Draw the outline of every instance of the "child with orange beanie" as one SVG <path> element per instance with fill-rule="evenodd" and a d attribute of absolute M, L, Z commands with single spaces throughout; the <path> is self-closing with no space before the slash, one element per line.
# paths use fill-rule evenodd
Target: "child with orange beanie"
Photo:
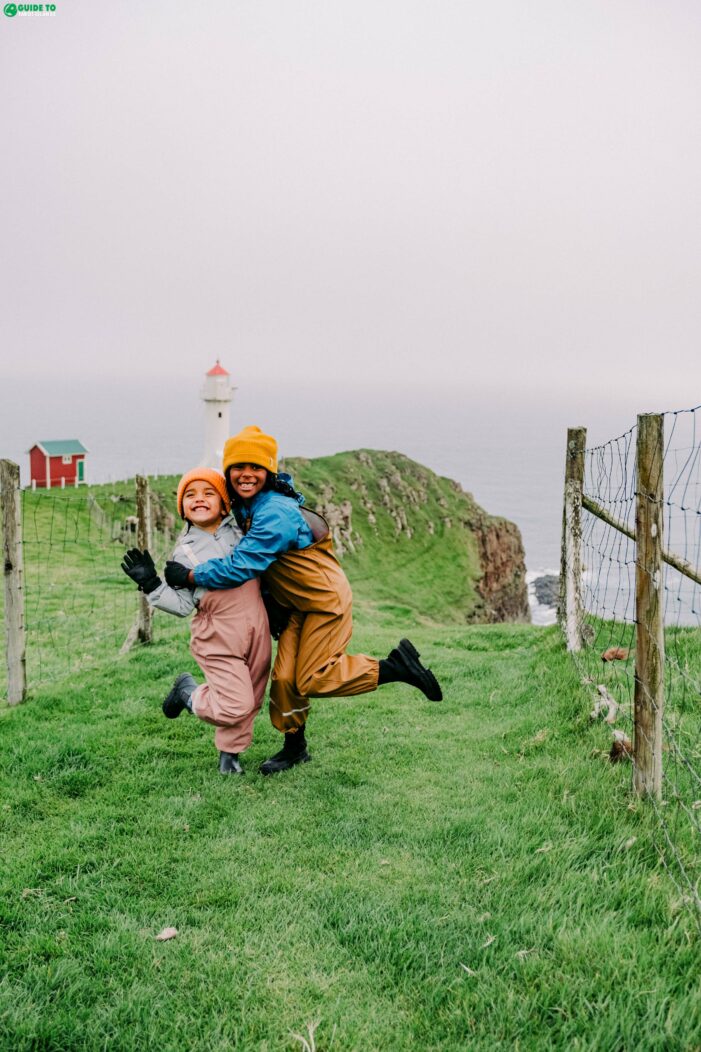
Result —
<path fill-rule="evenodd" d="M 367 693 L 388 682 L 408 683 L 434 702 L 442 699 L 441 688 L 433 673 L 420 662 L 418 651 L 408 639 L 402 639 L 387 657 L 379 660 L 364 654 L 347 654 L 352 632 L 352 595 L 350 585 L 333 551 L 329 527 L 322 517 L 304 507 L 304 498 L 293 489 L 290 475 L 278 474 L 277 442 L 252 425 L 226 441 L 223 464 L 233 509 L 245 537 L 229 556 L 211 559 L 193 569 L 178 560 L 166 564 L 165 578 L 175 589 L 203 588 L 236 592 L 261 576 L 274 601 L 290 611 L 289 621 L 280 636 L 270 692 L 270 716 L 274 726 L 285 734 L 284 748 L 261 765 L 261 774 L 274 774 L 309 760 L 304 729 L 311 697 L 349 696 Z"/>
<path fill-rule="evenodd" d="M 254 719 L 261 706 L 270 669 L 271 647 L 269 626 L 258 579 L 252 579 L 240 588 L 225 591 L 177 590 L 162 582 L 148 552 L 131 549 L 124 557 L 122 568 L 146 595 L 151 606 L 184 618 L 196 610 L 191 627 L 191 651 L 206 678 L 200 686 L 189 673 L 180 674 L 162 705 L 167 718 L 175 718 L 185 710 L 216 726 L 215 743 L 220 752 L 219 770 L 223 774 L 244 774 L 239 757 L 251 742 Z M 187 524 L 172 557 L 192 569 L 209 559 L 229 556 L 243 537 L 232 514 L 224 476 L 209 468 L 196 468 L 181 477 L 177 493 L 178 512 Z"/>

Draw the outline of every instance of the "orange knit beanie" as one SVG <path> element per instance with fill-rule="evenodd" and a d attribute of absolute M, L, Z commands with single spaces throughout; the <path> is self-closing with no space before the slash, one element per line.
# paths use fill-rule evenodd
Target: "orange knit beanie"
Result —
<path fill-rule="evenodd" d="M 183 496 L 188 485 L 195 481 L 204 481 L 210 483 L 217 491 L 222 500 L 225 514 L 229 512 L 230 504 L 224 477 L 219 471 L 205 467 L 197 467 L 183 475 L 178 485 L 177 494 L 177 506 L 179 515 L 184 519 L 183 504 Z"/>
<path fill-rule="evenodd" d="M 278 461 L 278 453 L 277 442 L 273 437 L 266 434 L 257 426 L 248 426 L 236 435 L 228 439 L 225 445 L 223 455 L 223 469 L 225 474 L 233 464 L 249 463 L 258 465 L 273 473 L 277 473 Z"/>

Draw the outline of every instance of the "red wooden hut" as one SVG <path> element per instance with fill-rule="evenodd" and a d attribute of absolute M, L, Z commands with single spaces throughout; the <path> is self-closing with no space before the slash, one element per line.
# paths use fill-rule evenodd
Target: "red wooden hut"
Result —
<path fill-rule="evenodd" d="M 78 439 L 64 440 L 40 441 L 29 450 L 31 483 L 33 487 L 49 488 L 59 486 L 75 486 L 85 482 L 85 456 L 88 451 Z"/>

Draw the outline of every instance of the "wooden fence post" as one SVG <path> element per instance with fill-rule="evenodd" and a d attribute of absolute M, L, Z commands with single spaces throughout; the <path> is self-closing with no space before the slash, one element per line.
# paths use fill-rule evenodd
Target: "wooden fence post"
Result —
<path fill-rule="evenodd" d="M 584 456 L 586 445 L 586 428 L 569 428 L 567 434 L 567 440 L 561 556 L 559 620 L 564 630 L 568 652 L 577 652 L 582 649 L 582 617 L 583 609 L 582 594 L 581 517 L 584 474 Z"/>
<path fill-rule="evenodd" d="M 142 550 L 151 548 L 151 516 L 149 483 L 147 477 L 136 475 L 136 498 L 138 523 L 137 528 L 137 546 Z M 143 643 L 152 643 L 152 609 L 144 593 L 139 593 L 139 611 L 137 633 L 137 639 Z"/>
<path fill-rule="evenodd" d="M 148 479 L 140 475 L 136 475 L 136 486 L 137 524 L 136 545 L 140 550 L 151 549 L 151 517 L 150 494 Z M 151 643 L 153 638 L 152 627 L 152 609 L 145 595 L 139 591 L 138 600 L 139 604 L 137 618 L 129 633 L 120 651 L 123 655 L 132 648 L 136 642 Z"/>
<path fill-rule="evenodd" d="M 20 475 L 19 466 L 8 460 L 0 460 L 0 502 L 2 510 L 3 546 L 5 643 L 8 684 L 7 689 L 9 704 L 17 704 L 26 698 L 26 645 L 24 609 Z"/>
<path fill-rule="evenodd" d="M 664 701 L 664 676 L 663 547 L 663 502 L 664 420 L 662 414 L 643 414 L 638 416 L 637 450 L 636 521 L 636 644 L 634 710 L 634 789 L 640 795 L 661 796 L 662 772 L 662 725 Z"/>

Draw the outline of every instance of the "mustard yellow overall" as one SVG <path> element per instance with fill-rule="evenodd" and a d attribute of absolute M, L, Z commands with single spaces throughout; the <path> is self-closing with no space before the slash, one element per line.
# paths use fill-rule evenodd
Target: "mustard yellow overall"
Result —
<path fill-rule="evenodd" d="M 271 595 L 282 605 L 294 609 L 289 622 L 281 636 L 273 669 L 270 696 L 270 715 L 273 725 L 281 732 L 293 732 L 304 726 L 310 706 L 309 697 L 353 696 L 375 690 L 378 684 L 379 661 L 365 655 L 347 655 L 346 650 L 352 636 L 352 593 L 350 585 L 334 553 L 328 528 L 321 518 L 305 510 L 305 518 L 311 515 L 326 527 L 326 533 L 305 549 L 291 551 L 277 558 L 263 575 Z M 323 531 L 317 526 L 315 536 Z"/>

